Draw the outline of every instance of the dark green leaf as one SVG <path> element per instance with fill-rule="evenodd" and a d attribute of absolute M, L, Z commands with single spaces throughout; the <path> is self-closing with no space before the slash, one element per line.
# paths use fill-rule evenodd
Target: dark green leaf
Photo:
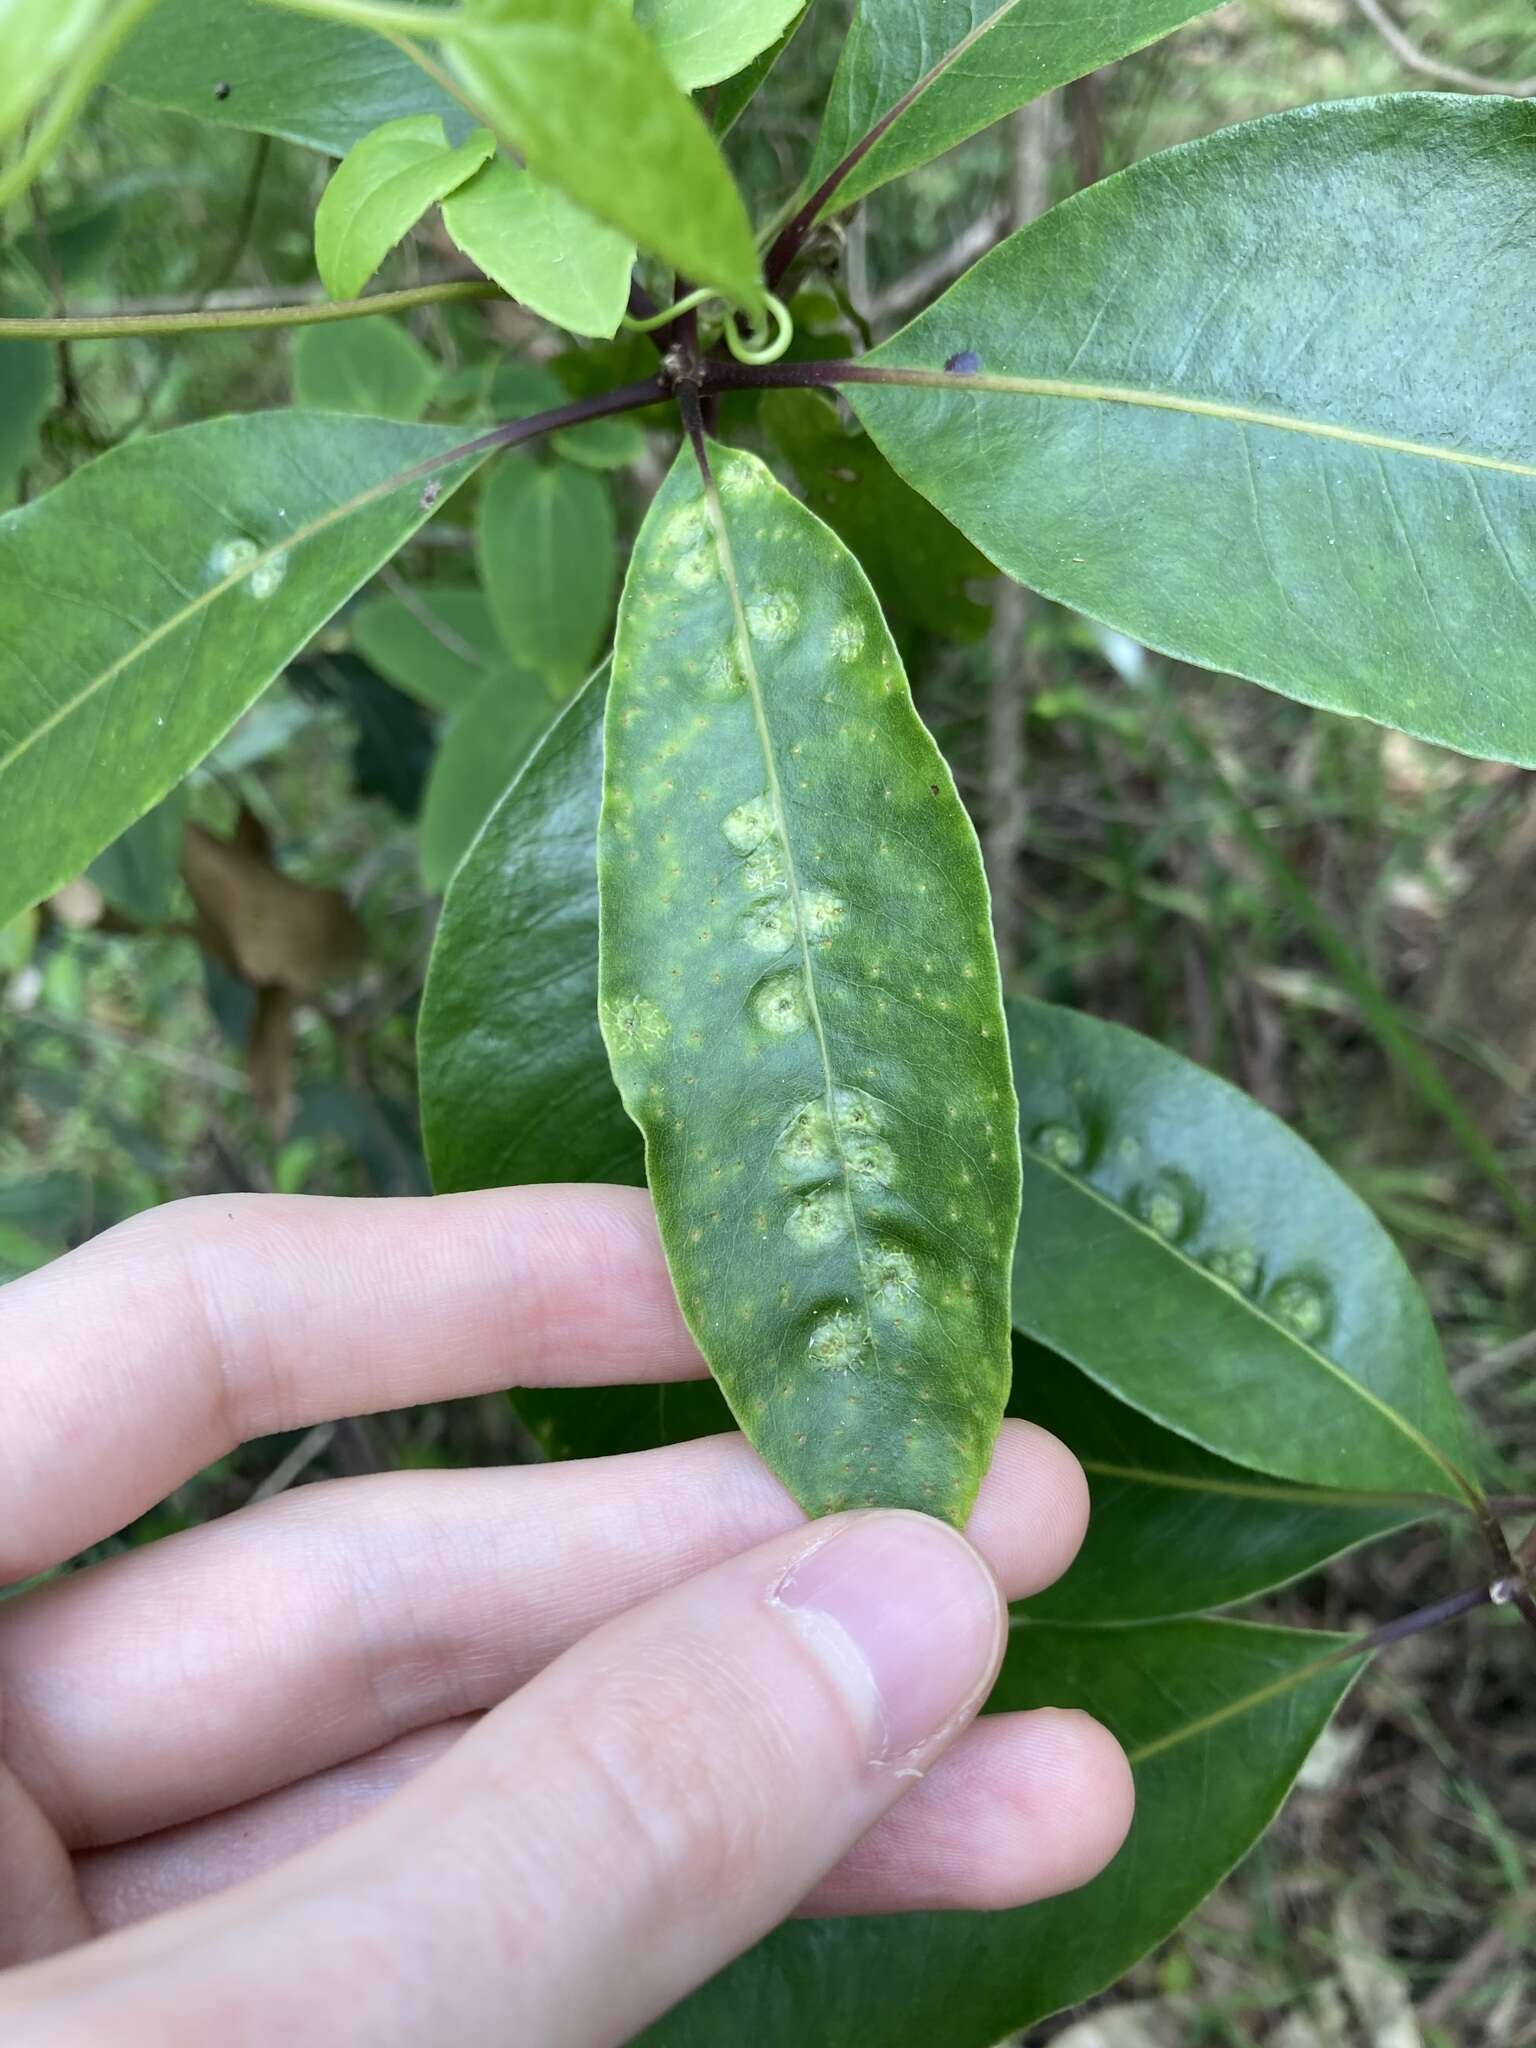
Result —
<path fill-rule="evenodd" d="M 814 392 L 776 391 L 765 394 L 757 414 L 763 430 L 790 463 L 811 507 L 835 530 L 858 557 L 888 616 L 903 618 L 960 640 L 979 638 L 986 630 L 991 613 L 968 594 L 967 584 L 993 578 L 992 565 L 956 528 L 898 476 L 866 434 L 846 432 L 833 405 Z"/>
<path fill-rule="evenodd" d="M 1206 1619 L 1102 1629 L 1017 1622 L 991 1708 L 1083 1707 L 1103 1720 L 1126 1746 L 1136 1767 L 1138 1809 L 1129 1842 L 1104 1874 L 1082 1890 L 1014 1911 L 790 1921 L 642 2036 L 643 2048 L 711 2048 L 738 2040 L 759 2048 L 912 2048 L 913 2043 L 982 2048 L 1104 1988 L 1168 1935 L 1245 1853 L 1272 1818 L 1358 1667 L 1312 1668 L 1341 1638 Z"/>
<path fill-rule="evenodd" d="M 845 180 L 829 203 L 833 211 L 929 160 L 1051 89 L 1121 58 L 1209 9 L 1190 0 L 1077 0 L 1068 8 L 1049 0 L 922 0 L 894 7 L 886 0 L 861 0 L 834 78 L 805 188 L 813 192 L 856 145 L 913 88 L 929 81 Z"/>
<path fill-rule="evenodd" d="M 615 0 L 476 0 L 473 23 L 455 37 L 450 49 L 470 92 L 500 135 L 516 145 L 531 171 L 699 284 L 711 285 L 757 316 L 762 310 L 761 272 L 752 227 L 743 201 L 703 117 L 671 80 L 659 55 Z"/>
<path fill-rule="evenodd" d="M 621 605 L 606 723 L 605 793 L 599 845 L 603 1032 L 625 1105 L 642 1127 L 662 1238 L 684 1315 L 749 1438 L 810 1514 L 866 1502 L 912 1505 L 963 1523 L 989 1459 L 1008 1384 L 1007 1265 L 1016 1212 L 1014 1109 L 980 851 L 945 764 L 916 714 L 873 591 L 839 541 L 750 455 L 719 447 L 717 496 L 685 447 L 641 528 Z"/>
<path fill-rule="evenodd" d="M 540 316 L 573 333 L 608 338 L 616 332 L 626 308 L 636 247 L 632 238 L 580 206 L 555 185 L 500 157 L 450 197 L 443 208 L 444 226 L 457 247 L 509 295 Z"/>
<path fill-rule="evenodd" d="M 514 661 L 544 675 L 558 692 L 568 692 L 589 669 L 609 629 L 617 567 L 615 520 L 609 488 L 598 474 L 565 462 L 539 466 L 522 457 L 504 458 L 492 475 L 482 497 L 477 539 L 481 575 L 504 646 Z"/>
<path fill-rule="evenodd" d="M 5 342 L 0 360 L 0 501 L 12 499 L 19 475 L 36 454 L 40 430 L 53 404 L 55 384 L 55 350 L 46 342 Z M 32 315 L 38 310 L 30 305 L 8 309 Z"/>
<path fill-rule="evenodd" d="M 219 419 L 128 444 L 91 463 L 37 502 L 0 518 L 0 923 L 68 879 L 186 775 L 311 636 L 427 517 L 420 488 L 397 480 L 415 464 L 441 457 L 456 444 L 453 430 L 276 411 Z M 457 487 L 474 463 L 437 472 L 445 491 Z"/>
<path fill-rule="evenodd" d="M 354 645 L 379 674 L 432 709 L 452 712 L 467 703 L 492 670 L 505 667 L 506 659 L 483 593 L 478 588 L 428 585 L 405 586 L 397 591 L 370 598 L 349 616 Z"/>
<path fill-rule="evenodd" d="M 1156 156 L 1078 195 L 997 249 L 871 360 L 927 376 L 923 388 L 859 387 L 851 400 L 896 467 L 1011 575 L 1168 653 L 1257 680 L 1303 701 L 1374 719 L 1474 753 L 1536 765 L 1536 693 L 1527 687 L 1536 560 L 1536 368 L 1526 338 L 1532 111 L 1516 102 L 1417 94 L 1278 114 Z"/>
<path fill-rule="evenodd" d="M 375 317 L 305 327 L 299 331 L 293 350 L 295 396 L 299 403 L 314 410 L 350 413 L 405 420 L 418 419 L 429 401 L 437 379 L 437 364 L 405 329 L 389 318 Z"/>
<path fill-rule="evenodd" d="M 1047 1427 L 1076 1453 L 1088 1476 L 1092 1509 L 1084 1545 L 1064 1578 L 1026 1604 L 1032 1618 L 1119 1623 L 1186 1614 L 1243 1601 L 1311 1570 L 1348 1549 L 1424 1517 L 1434 1503 L 1295 1486 L 1219 1459 L 1120 1402 L 1063 1358 L 1016 1337 L 1009 1412 Z"/>
<path fill-rule="evenodd" d="M 602 1457 L 652 1449 L 734 1430 L 736 1424 L 715 1381 L 707 1378 L 688 1382 L 594 1388 L 515 1389 L 512 1397 L 518 1410 L 551 1457 L 562 1459 Z"/>
<path fill-rule="evenodd" d="M 444 889 L 462 857 L 555 714 L 556 704 L 541 681 L 535 676 L 509 671 L 490 675 L 449 722 L 429 779 L 421 819 L 420 860 L 424 885 L 433 892 Z"/>
<path fill-rule="evenodd" d="M 418 703 L 353 654 L 326 654 L 289 672 L 292 680 L 301 687 L 312 686 L 342 705 L 355 733 L 352 755 L 352 787 L 360 797 L 379 797 L 405 818 L 417 817 L 435 749 L 435 725 Z"/>
<path fill-rule="evenodd" d="M 478 130 L 456 148 L 448 142 L 441 119 L 431 114 L 407 116 L 383 125 L 354 145 L 327 184 L 315 214 L 314 233 L 317 268 L 328 292 L 335 300 L 357 297 L 388 255 L 430 208 L 462 185 L 495 153 L 495 140 L 488 130 Z"/>
<path fill-rule="evenodd" d="M 1024 1198 L 1014 1270 L 1015 1325 L 1070 1359 L 1141 1412 L 1237 1464 L 1309 1484 L 1368 1492 L 1413 1492 L 1464 1500 L 1467 1446 L 1428 1309 L 1389 1237 L 1364 1204 L 1284 1124 L 1214 1075 L 1136 1033 L 1051 1005 L 1010 999 L 1008 1011 L 1024 1151 Z"/>
<path fill-rule="evenodd" d="M 402 52 L 381 37 L 275 7 L 260 0 L 161 0 L 125 45 L 107 74 L 109 82 L 131 97 L 233 127 L 276 135 L 340 156 L 380 124 L 411 114 L 440 115 L 455 142 L 475 125 L 459 105 Z"/>
<path fill-rule="evenodd" d="M 556 1181 L 643 1182 L 642 1147 L 613 1084 L 598 1025 L 598 929 L 596 843 L 601 793 L 605 667 L 572 700 L 491 816 L 448 890 L 429 968 L 418 1032 L 423 1135 L 438 1192 Z"/>
<path fill-rule="evenodd" d="M 140 924 L 153 925 L 168 922 L 175 906 L 187 805 L 185 789 L 175 790 L 116 839 L 90 865 L 88 872 L 110 906 Z"/>

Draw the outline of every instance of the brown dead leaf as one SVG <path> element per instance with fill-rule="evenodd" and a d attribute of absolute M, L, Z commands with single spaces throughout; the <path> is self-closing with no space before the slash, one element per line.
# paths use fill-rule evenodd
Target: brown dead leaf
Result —
<path fill-rule="evenodd" d="M 315 888 L 287 876 L 274 866 L 264 830 L 249 812 L 245 812 L 232 842 L 193 822 L 186 827 L 183 870 L 198 913 L 198 938 L 209 953 L 254 988 L 278 987 L 298 997 L 313 996 L 327 983 L 353 971 L 362 957 L 362 931 L 342 891 Z"/>

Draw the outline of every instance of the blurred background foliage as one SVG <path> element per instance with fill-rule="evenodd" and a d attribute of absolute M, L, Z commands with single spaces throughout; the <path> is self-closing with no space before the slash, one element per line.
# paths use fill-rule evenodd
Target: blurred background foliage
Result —
<path fill-rule="evenodd" d="M 1132 1024 L 1209 1064 L 1291 1121 L 1396 1232 L 1434 1307 L 1496 1491 L 1525 1492 L 1536 1468 L 1531 1204 L 1536 1203 L 1536 806 L 1531 779 L 1168 663 L 1074 615 L 1011 590 L 814 395 L 726 405 L 720 428 L 759 447 L 860 554 L 893 615 L 918 694 L 984 835 L 1011 985 Z M 600 424 L 484 471 L 290 668 L 188 783 L 39 913 L 0 933 L 0 1279 L 23 1273 L 139 1208 L 191 1193 L 235 1188 L 386 1196 L 427 1191 L 415 1114 L 414 1018 L 442 887 L 487 807 L 605 638 L 624 549 L 673 448 L 665 419 L 643 416 Z M 1529 1981 L 1536 1753 L 1519 1630 L 1419 1637 L 1369 1676 L 1326 1739 L 1275 1832 L 1175 1943 L 1092 2013 L 1036 2031 L 1075 2048 L 1156 2048 L 1166 2043 L 1536 2043 L 1536 1994 Z M 1536 73 L 1536 20 L 1525 0 L 1397 0 L 1384 36 L 1377 0 L 1239 0 L 874 195 L 851 224 L 823 237 L 798 304 L 797 352 L 835 355 L 892 330 L 1019 218 L 1154 151 L 1242 119 L 1313 100 L 1444 85 L 1418 59 L 1506 86 Z M 121 440 L 231 410 L 298 403 L 470 423 L 508 418 L 648 372 L 641 338 L 577 346 L 511 307 L 454 306 L 302 333 L 7 347 L 0 363 L 0 504 L 26 501 Z M 0 307 L 13 312 L 313 295 L 310 225 L 327 169 L 316 155 L 104 94 L 0 247 Z M 244 1447 L 106 1548 L 207 1519 L 279 1484 L 384 1465 L 487 1461 L 528 1447 L 509 1405 L 497 1399 L 410 1411 Z M 731 145 L 760 215 L 783 204 L 807 155 L 846 16 L 845 0 L 821 0 Z M 1360 1627 L 1445 1590 L 1441 1537 L 1413 1531 L 1267 1603 L 1276 1619 Z M 430 223 L 392 257 L 385 284 L 455 275 L 460 259 Z"/>

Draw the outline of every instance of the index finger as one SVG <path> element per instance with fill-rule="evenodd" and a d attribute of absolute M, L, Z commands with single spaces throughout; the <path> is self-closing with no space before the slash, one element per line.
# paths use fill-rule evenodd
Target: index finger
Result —
<path fill-rule="evenodd" d="M 705 1368 L 678 1311 L 646 1193 L 612 1186 L 558 1186 L 387 1201 L 244 1195 L 194 1198 L 134 1218 L 53 1264 L 0 1290 L 0 1585 L 32 1575 L 125 1524 L 199 1469 L 246 1439 L 341 1417 L 522 1385 L 593 1385 L 702 1377 Z"/>

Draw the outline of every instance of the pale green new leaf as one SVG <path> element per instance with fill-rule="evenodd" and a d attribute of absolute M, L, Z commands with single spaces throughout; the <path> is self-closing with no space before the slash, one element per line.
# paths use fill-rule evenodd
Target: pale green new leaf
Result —
<path fill-rule="evenodd" d="M 989 1711 L 1079 1707 L 1101 1719 L 1128 1749 L 1136 1775 L 1136 1814 L 1127 1845 L 1095 1881 L 1063 1896 L 1014 1910 L 791 1920 L 639 2037 L 641 2048 L 713 2048 L 738 2040 L 755 2048 L 986 2048 L 1105 1988 L 1172 1931 L 1250 1848 L 1272 1818 L 1359 1666 L 1357 1661 L 1316 1668 L 1344 1640 L 1337 1636 L 1211 1620 L 1166 1621 L 1132 1628 L 1074 1627 L 1018 1620 Z"/>
<path fill-rule="evenodd" d="M 634 240 L 586 210 L 554 185 L 499 157 L 453 194 L 443 206 L 444 225 L 454 244 L 503 290 L 537 314 L 572 333 L 607 339 L 616 333 L 626 308 L 635 253 Z"/>
<path fill-rule="evenodd" d="M 597 472 L 564 462 L 541 465 L 516 456 L 499 463 L 482 496 L 476 542 L 481 576 L 502 641 L 513 661 L 543 675 L 557 693 L 569 693 L 589 669 L 608 632 L 617 567 L 615 516 L 609 487 Z"/>
<path fill-rule="evenodd" d="M 35 502 L 0 519 L 0 924 L 71 877 L 182 778 L 302 646 L 428 515 L 413 467 L 438 460 L 457 444 L 456 431 L 279 410 L 198 424 L 114 449 Z M 473 461 L 435 472 L 447 492 L 474 466 Z"/>
<path fill-rule="evenodd" d="M 756 316 L 763 309 L 760 265 L 746 206 L 704 118 L 669 77 L 660 55 L 615 0 L 479 0 L 472 22 L 453 38 L 450 51 L 472 97 L 503 136 L 522 153 L 529 169 L 695 282 L 712 286 Z"/>
<path fill-rule="evenodd" d="M 641 1140 L 619 1101 L 599 1031 L 596 843 L 601 797 L 605 666 L 568 705 L 499 804 L 451 882 L 436 935 L 420 1015 L 418 1043 L 423 1139 L 438 1192 L 542 1182 L 595 1180 L 637 1185 L 644 1179 Z"/>
<path fill-rule="evenodd" d="M 1513 101 L 1418 94 L 1281 113 L 1153 157 L 1073 198 L 996 250 L 869 361 L 923 384 L 852 389 L 850 400 L 895 467 L 1011 575 L 1174 656 L 1243 675 L 1306 702 L 1366 717 L 1481 755 L 1536 765 L 1536 692 L 1530 682 L 1536 591 L 1536 359 L 1528 344 L 1530 206 L 1536 111 Z"/>
<path fill-rule="evenodd" d="M 315 262 L 327 292 L 335 299 L 356 298 L 390 252 L 431 207 L 468 181 L 495 154 L 495 139 L 488 129 L 478 129 L 457 148 L 449 144 L 441 118 L 430 114 L 407 116 L 376 129 L 350 150 L 327 184 L 314 217 Z"/>
<path fill-rule="evenodd" d="M 634 18 L 656 47 L 675 83 L 686 92 L 733 77 L 778 40 L 805 5 L 805 0 L 636 0 Z"/>
<path fill-rule="evenodd" d="M 912 93 L 912 100 L 829 198 L 827 211 L 834 211 L 943 152 L 1053 88 L 1138 50 L 1209 9 L 1209 0 L 1077 0 L 1065 7 L 1055 0 L 960 0 L 861 0 L 834 77 L 805 188 L 813 193 L 858 143 Z"/>
<path fill-rule="evenodd" d="M 78 53 L 112 0 L 0 0 L 0 136 L 3 140 L 16 132 L 48 93 L 55 80 Z"/>
<path fill-rule="evenodd" d="M 294 391 L 297 402 L 308 409 L 407 420 L 419 419 L 432 395 L 439 375 L 435 361 L 404 327 L 385 316 L 301 327 L 293 344 Z"/>
<path fill-rule="evenodd" d="M 435 892 L 444 889 L 466 850 L 550 723 L 557 704 L 537 676 L 505 670 L 487 677 L 469 700 L 451 718 L 436 755 L 424 797 L 420 826 L 420 866 L 425 887 Z"/>
<path fill-rule="evenodd" d="M 980 854 L 946 766 L 914 710 L 893 644 L 866 579 L 842 544 L 752 456 L 717 447 L 718 497 L 685 447 L 641 527 L 621 606 L 606 721 L 605 791 L 599 849 L 602 1026 L 620 1092 L 642 1132 L 664 1246 L 683 1312 L 744 1430 L 809 1514 L 870 1502 L 909 1505 L 962 1523 L 989 1459 L 1008 1384 L 1007 1271 L 1018 1197 L 1015 1111 Z"/>
<path fill-rule="evenodd" d="M 1008 1012 L 1023 1137 L 1024 1194 L 1014 1271 L 1015 1325 L 1069 1358 L 1135 1408 L 1213 1452 L 1249 1468 L 1316 1486 L 1468 1498 L 1465 1434 L 1427 1306 L 1389 1237 L 1366 1206 L 1278 1119 L 1214 1075 L 1137 1033 L 1050 1005 L 1010 998 Z"/>

